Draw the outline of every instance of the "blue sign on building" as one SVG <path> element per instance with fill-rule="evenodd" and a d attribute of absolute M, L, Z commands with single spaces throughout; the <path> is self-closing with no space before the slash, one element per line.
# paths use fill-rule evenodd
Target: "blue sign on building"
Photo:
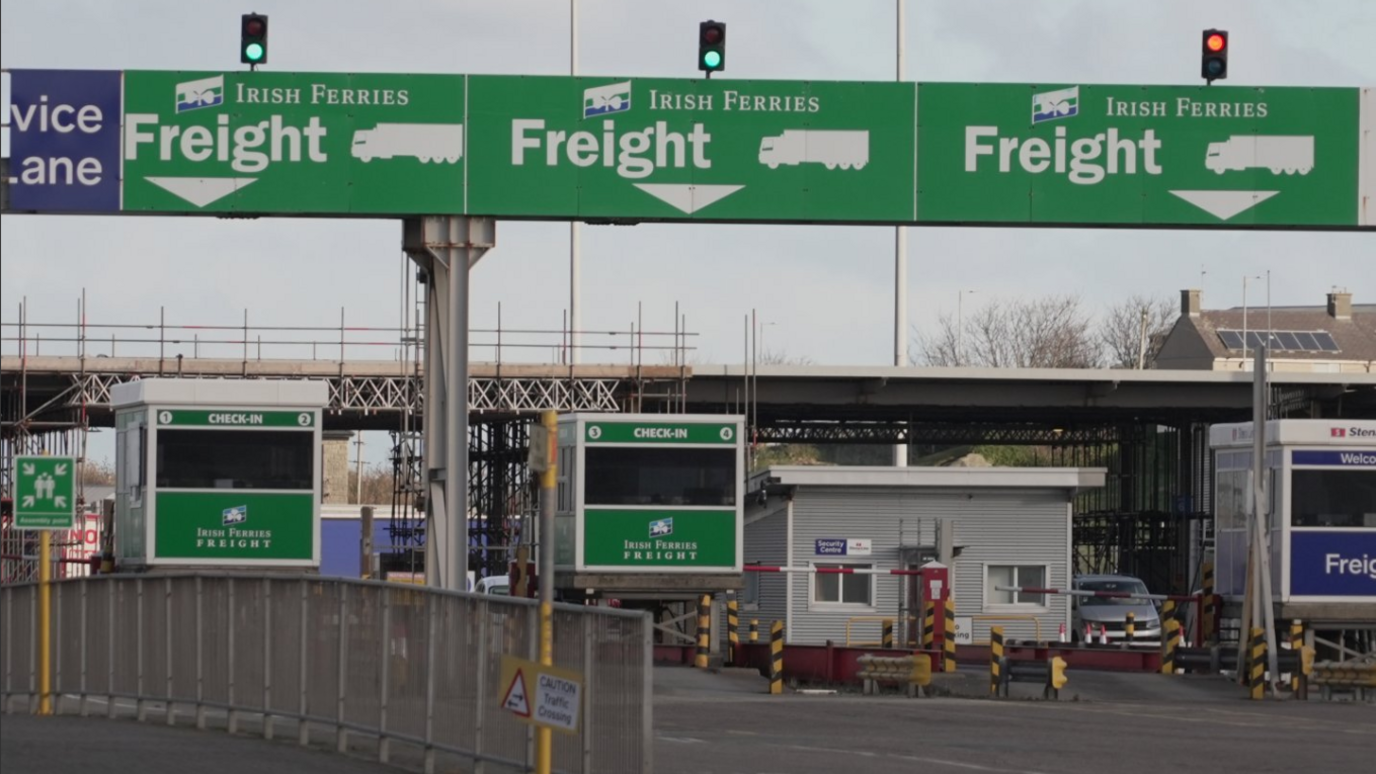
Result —
<path fill-rule="evenodd" d="M 815 539 L 815 555 L 847 555 L 848 540 L 844 539 Z"/>
<path fill-rule="evenodd" d="M 1337 450 L 1333 451 L 1292 451 L 1292 464 L 1299 466 L 1328 466 L 1351 467 L 1376 467 L 1376 452 L 1364 450 Z"/>
<path fill-rule="evenodd" d="M 60 213 L 87 212 L 117 212 L 120 207 L 120 138 L 122 73 L 117 71 L 41 70 L 14 70 L 5 74 L 9 81 L 8 104 L 3 105 L 9 137 L 8 189 L 10 210 Z"/>
<path fill-rule="evenodd" d="M 1290 590 L 1291 596 L 1363 596 L 1376 598 L 1376 529 L 1360 530 L 1295 530 L 1291 532 Z"/>

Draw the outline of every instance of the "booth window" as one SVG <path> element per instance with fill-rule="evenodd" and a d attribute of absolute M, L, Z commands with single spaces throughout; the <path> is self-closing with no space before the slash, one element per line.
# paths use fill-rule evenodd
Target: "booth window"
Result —
<path fill-rule="evenodd" d="M 1367 470 L 1313 469 L 1294 468 L 1291 474 L 1291 517 L 1293 527 L 1376 528 L 1376 471 Z"/>
<path fill-rule="evenodd" d="M 998 590 L 998 586 L 1017 587 L 1032 587 L 1045 588 L 1048 570 L 1046 565 L 987 565 L 985 575 L 985 601 L 988 606 L 1005 606 L 1046 607 L 1046 597 L 1042 594 Z"/>
<path fill-rule="evenodd" d="M 289 430 L 260 430 L 246 431 L 167 428 L 159 431 L 157 437 L 157 487 L 169 489 L 226 489 L 313 490 L 315 433 Z"/>
<path fill-rule="evenodd" d="M 585 452 L 585 505 L 648 505 L 730 507 L 736 505 L 736 449 L 595 447 L 590 445 Z"/>
<path fill-rule="evenodd" d="M 849 605 L 861 607 L 871 607 L 873 603 L 873 575 L 865 574 L 812 573 L 812 602 L 817 605 Z M 872 564 L 819 564 L 812 565 L 818 569 L 829 568 L 872 569 Z"/>

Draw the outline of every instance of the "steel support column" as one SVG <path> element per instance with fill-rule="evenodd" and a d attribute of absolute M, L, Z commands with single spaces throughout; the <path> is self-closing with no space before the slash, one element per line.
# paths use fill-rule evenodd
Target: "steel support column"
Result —
<path fill-rule="evenodd" d="M 443 588 L 463 591 L 466 582 L 468 493 L 467 480 L 468 400 L 469 271 L 495 244 L 495 220 L 452 216 L 427 216 L 403 221 L 403 250 L 426 272 L 427 314 L 425 353 L 425 450 L 427 477 L 427 584 Z"/>

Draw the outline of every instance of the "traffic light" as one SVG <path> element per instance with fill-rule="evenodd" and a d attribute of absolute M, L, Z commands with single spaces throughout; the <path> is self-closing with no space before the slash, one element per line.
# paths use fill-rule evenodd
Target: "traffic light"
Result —
<path fill-rule="evenodd" d="M 724 70 L 725 64 L 726 23 L 710 20 L 700 23 L 698 61 L 698 68 L 705 72 L 709 78 L 712 73 Z"/>
<path fill-rule="evenodd" d="M 1202 52 L 1201 75 L 1208 82 L 1227 78 L 1228 40 L 1228 32 L 1223 30 L 1209 29 L 1202 32 Z"/>
<path fill-rule="evenodd" d="M 241 15 L 241 42 L 240 46 L 241 62 L 253 66 L 264 64 L 268 61 L 268 16 L 254 13 Z"/>

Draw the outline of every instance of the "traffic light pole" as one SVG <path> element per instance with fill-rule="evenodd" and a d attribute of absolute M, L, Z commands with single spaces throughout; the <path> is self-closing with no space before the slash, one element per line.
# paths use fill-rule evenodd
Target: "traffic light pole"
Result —
<path fill-rule="evenodd" d="M 568 364 L 573 365 L 579 364 L 581 360 L 581 264 L 579 231 L 580 225 L 576 219 L 569 222 L 570 236 L 570 260 L 569 345 Z M 570 76 L 577 76 L 578 46 L 578 26 L 577 22 L 578 6 L 577 0 L 570 0 Z"/>
<path fill-rule="evenodd" d="M 424 362 L 426 492 L 426 585 L 452 590 L 466 590 L 468 555 L 468 398 L 469 271 L 495 244 L 495 220 L 455 216 L 429 216 L 405 219 L 403 226 L 403 249 L 426 273 L 427 317 Z"/>
<path fill-rule="evenodd" d="M 907 294 L 908 290 L 907 243 L 907 229 L 903 226 L 895 226 L 895 276 L 894 327 L 894 366 L 908 366 L 907 353 Z M 905 20 L 904 7 L 906 0 L 895 0 L 896 20 L 896 80 L 902 82 L 904 74 L 906 61 L 905 42 Z M 893 446 L 894 466 L 907 467 L 908 445 L 904 442 Z"/>

